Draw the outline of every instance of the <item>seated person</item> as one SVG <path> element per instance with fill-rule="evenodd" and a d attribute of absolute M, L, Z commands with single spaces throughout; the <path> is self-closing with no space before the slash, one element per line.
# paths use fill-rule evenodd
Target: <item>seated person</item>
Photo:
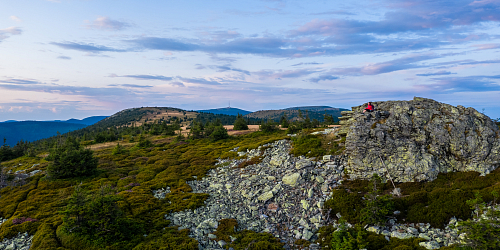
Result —
<path fill-rule="evenodd" d="M 374 111 L 374 107 L 371 102 L 368 102 L 367 108 L 364 109 L 363 113 L 367 112 L 371 112 Z"/>

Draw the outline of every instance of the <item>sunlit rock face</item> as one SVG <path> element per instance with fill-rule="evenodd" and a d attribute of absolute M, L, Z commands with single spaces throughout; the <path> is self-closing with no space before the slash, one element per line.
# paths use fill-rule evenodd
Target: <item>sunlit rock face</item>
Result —
<path fill-rule="evenodd" d="M 391 176 L 396 182 L 410 182 L 436 179 L 438 174 L 457 171 L 477 171 L 484 175 L 497 168 L 500 164 L 500 134 L 498 126 L 488 117 L 472 108 L 466 108 L 460 105 L 456 107 L 429 99 L 416 97 L 409 101 L 395 101 L 373 102 L 376 111 L 369 113 L 362 113 L 367 104 L 351 108 L 353 110 L 342 112 L 341 123 L 342 127 L 339 134 L 346 136 L 346 153 L 348 160 L 346 171 L 350 178 L 357 179 L 368 179 L 375 173 L 387 177 Z"/>

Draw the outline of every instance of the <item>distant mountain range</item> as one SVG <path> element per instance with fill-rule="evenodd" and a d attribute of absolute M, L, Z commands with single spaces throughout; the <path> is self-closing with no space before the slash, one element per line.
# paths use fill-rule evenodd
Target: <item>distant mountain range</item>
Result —
<path fill-rule="evenodd" d="M 59 120 L 39 121 L 29 121 L 32 122 L 51 122 L 68 123 L 79 124 L 90 125 L 95 124 L 95 123 L 108 117 L 109 116 L 92 116 L 79 120 L 81 119 L 74 119 L 74 118 L 67 120 Z M 23 122 L 27 122 L 27 121 L 7 120 L 8 121 L 0 122 L 0 123 L 4 123 Z"/>
<path fill-rule="evenodd" d="M 236 116 L 239 114 L 245 115 L 251 113 L 253 113 L 252 112 L 236 108 L 226 107 L 224 108 L 213 109 L 203 110 L 198 110 L 195 112 L 202 112 L 206 113 L 219 114 L 232 115 Z"/>
<path fill-rule="evenodd" d="M 71 119 L 63 121 L 59 120 L 53 121 L 17 121 L 11 120 L 3 122 L 0 122 L 0 142 L 3 146 L 3 139 L 6 138 L 6 145 L 13 146 L 20 140 L 32 142 L 41 139 L 57 135 L 57 131 L 62 134 L 72 131 L 84 128 L 97 122 L 107 117 L 108 116 L 93 116 L 82 119 Z"/>

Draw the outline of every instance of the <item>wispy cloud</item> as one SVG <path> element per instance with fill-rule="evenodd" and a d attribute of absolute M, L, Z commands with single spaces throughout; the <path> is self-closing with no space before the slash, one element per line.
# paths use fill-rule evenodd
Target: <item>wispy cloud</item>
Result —
<path fill-rule="evenodd" d="M 485 50 L 494 49 L 498 49 L 500 48 L 500 44 L 495 44 L 489 43 L 491 44 L 480 44 L 472 45 L 472 47 L 476 47 L 476 50 Z"/>
<path fill-rule="evenodd" d="M 312 82 L 317 83 L 321 81 L 329 81 L 339 79 L 339 77 L 331 75 L 328 75 L 324 74 L 326 75 L 321 75 L 317 77 L 309 78 L 308 81 Z"/>
<path fill-rule="evenodd" d="M 91 43 L 88 44 L 71 42 L 65 42 L 61 43 L 55 42 L 50 43 L 64 49 L 81 51 L 86 52 L 94 53 L 107 52 L 124 52 L 125 50 L 111 48 L 106 46 L 96 45 L 95 45 Z"/>
<path fill-rule="evenodd" d="M 123 30 L 131 26 L 129 23 L 110 19 L 111 18 L 105 17 L 98 17 L 97 19 L 91 22 L 89 21 L 85 21 L 90 24 L 88 24 L 84 26 L 90 29 L 96 29 L 112 31 L 116 31 Z"/>
<path fill-rule="evenodd" d="M 296 64 L 290 66 L 294 66 L 309 65 L 320 65 L 324 63 L 310 62 L 303 62 Z"/>
<path fill-rule="evenodd" d="M 173 80 L 173 77 L 169 77 L 160 75 L 127 75 L 119 76 L 115 74 L 111 74 L 110 77 L 123 77 L 132 78 L 138 80 L 154 80 L 165 81 L 169 81 Z"/>
<path fill-rule="evenodd" d="M 439 58 L 440 56 L 436 54 L 414 54 L 412 55 L 404 56 L 404 57 L 380 63 L 370 64 L 363 66 L 359 67 L 337 68 L 331 69 L 330 72 L 339 75 L 348 75 L 352 76 L 371 75 L 376 75 L 384 73 L 415 68 L 420 68 L 424 66 L 417 64 L 419 62 L 432 59 Z"/>
<path fill-rule="evenodd" d="M 71 60 L 71 57 L 65 56 L 59 56 L 56 58 L 66 60 Z"/>
<path fill-rule="evenodd" d="M 98 88 L 82 86 L 73 86 L 54 84 L 41 84 L 37 81 L 16 81 L 17 83 L 13 82 L 9 82 L 10 84 L 0 84 L 0 89 L 4 89 L 22 91 L 28 91 L 50 93 L 64 95 L 78 95 L 94 97 L 97 96 L 124 96 L 131 95 L 134 93 L 122 88 L 106 88 L 98 87 Z"/>
<path fill-rule="evenodd" d="M 36 80 L 22 79 L 11 78 L 4 80 L 0 80 L 0 83 L 4 83 L 20 85 L 33 84 L 44 84 L 41 82 Z"/>
<path fill-rule="evenodd" d="M 112 84 L 107 86 L 111 86 L 113 87 L 118 86 L 129 87 L 134 88 L 151 88 L 154 86 L 147 85 L 143 85 L 127 84 Z"/>
<path fill-rule="evenodd" d="M 448 77 L 434 78 L 432 79 L 434 82 L 430 84 L 422 84 L 414 85 L 415 88 L 420 91 L 430 91 L 442 93 L 467 92 L 499 91 L 500 91 L 500 83 L 498 83 L 500 79 L 500 75 L 487 76 L 483 75 L 479 75 L 475 76 L 455 77 Z"/>
<path fill-rule="evenodd" d="M 205 69 L 207 68 L 214 69 L 218 72 L 226 72 L 231 71 L 245 74 L 246 75 L 250 75 L 251 73 L 249 71 L 241 69 L 231 67 L 230 65 L 211 65 L 205 66 L 207 65 L 196 64 L 196 69 Z"/>
<path fill-rule="evenodd" d="M 268 79 L 275 79 L 280 80 L 283 78 L 297 78 L 309 75 L 314 73 L 319 72 L 319 70 L 311 69 L 299 69 L 295 70 L 280 70 L 276 71 L 272 70 L 263 70 L 256 72 L 252 73 L 259 76 L 261 80 Z"/>
<path fill-rule="evenodd" d="M 22 21 L 19 17 L 12 15 L 14 16 L 10 16 L 10 19 L 17 22 L 21 22 Z"/>
<path fill-rule="evenodd" d="M 354 15 L 354 13 L 345 11 L 328 11 L 324 12 L 313 13 L 310 15 Z"/>
<path fill-rule="evenodd" d="M 0 29 L 0 41 L 1 41 L 11 36 L 12 35 L 18 35 L 22 34 L 22 30 L 20 28 L 16 27 L 8 27 L 10 28 Z"/>
<path fill-rule="evenodd" d="M 197 84 L 206 85 L 221 85 L 221 83 L 217 81 L 209 80 L 207 80 L 203 78 L 189 78 L 179 77 L 178 75 L 177 79 L 185 83 Z"/>
<path fill-rule="evenodd" d="M 457 73 L 448 72 L 450 71 L 446 71 L 442 70 L 444 71 L 440 71 L 432 73 L 416 74 L 418 76 L 431 76 L 446 75 L 456 74 Z"/>

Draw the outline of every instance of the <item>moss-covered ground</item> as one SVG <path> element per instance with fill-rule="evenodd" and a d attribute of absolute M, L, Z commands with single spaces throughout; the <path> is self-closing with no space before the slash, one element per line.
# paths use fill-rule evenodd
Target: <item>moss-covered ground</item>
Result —
<path fill-rule="evenodd" d="M 118 204 L 127 217 L 144 226 L 145 233 L 125 242 L 118 242 L 105 248 L 108 249 L 198 249 L 198 243 L 188 236 L 188 230 L 179 230 L 168 226 L 170 222 L 164 219 L 165 213 L 196 208 L 203 205 L 209 194 L 193 193 L 186 181 L 205 176 L 208 170 L 215 167 L 216 158 L 237 158 L 237 153 L 228 151 L 238 146 L 240 151 L 256 148 L 269 142 L 286 138 L 285 132 L 281 131 L 271 134 L 257 132 L 214 142 L 207 139 L 184 141 L 155 137 L 150 137 L 153 143 L 152 147 L 140 148 L 128 143 L 121 154 L 112 154 L 113 148 L 107 147 L 95 150 L 95 155 L 99 160 L 98 173 L 91 177 L 56 180 L 49 180 L 40 174 L 30 177 L 25 185 L 7 187 L 0 190 L 0 216 L 9 220 L 0 226 L 0 239 L 14 237 L 19 232 L 27 232 L 35 236 L 33 240 L 33 249 L 99 249 L 84 239 L 69 234 L 62 229 L 63 215 L 58 212 L 64 209 L 70 196 L 79 184 L 91 193 L 96 192 L 104 185 L 110 185 L 122 199 Z M 274 237 L 249 231 L 238 232 L 238 242 L 234 243 L 237 249 L 244 249 L 251 244 L 251 249 L 269 249 L 267 243 L 274 240 L 279 243 Z M 15 171 L 29 168 L 34 164 L 41 163 L 33 169 L 45 170 L 48 162 L 38 157 L 22 157 L 2 164 L 6 169 Z M 172 189 L 163 200 L 155 199 L 151 190 L 168 187 Z M 30 218 L 38 220 L 15 225 L 12 220 L 22 217 Z"/>

